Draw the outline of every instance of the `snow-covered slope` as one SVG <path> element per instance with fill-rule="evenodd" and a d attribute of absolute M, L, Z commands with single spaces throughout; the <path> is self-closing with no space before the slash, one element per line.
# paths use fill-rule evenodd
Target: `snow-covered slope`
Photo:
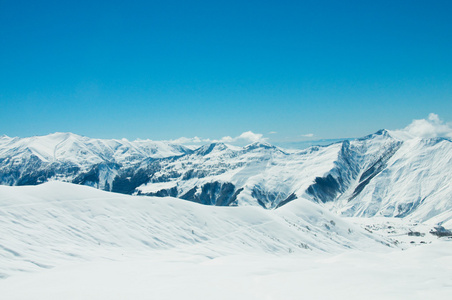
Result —
<path fill-rule="evenodd" d="M 45 136 L 38 136 L 27 138 L 11 138 L 6 136 L 0 137 L 1 157 L 8 156 L 34 155 L 43 161 L 48 162 L 52 162 L 62 160 L 80 164 L 93 164 L 108 161 L 128 161 L 141 160 L 149 157 L 158 158 L 182 155 L 189 152 L 188 148 L 178 145 L 164 142 L 147 140 L 138 140 L 131 142 L 125 139 L 119 140 L 94 139 L 70 133 L 56 133 Z"/>
<path fill-rule="evenodd" d="M 401 141 L 393 142 L 394 148 L 387 151 L 388 155 L 383 156 L 372 165 L 362 170 L 357 179 L 347 191 L 337 199 L 335 204 L 339 211 L 346 215 L 353 216 L 365 216 L 408 217 L 423 221 L 431 219 L 431 222 L 444 222 L 452 219 L 452 144 L 450 140 L 441 138 L 427 139 L 414 138 Z"/>
<path fill-rule="evenodd" d="M 421 224 L 411 224 L 404 219 L 372 218 L 351 218 L 355 222 L 364 225 L 365 230 L 327 211 L 319 205 L 303 199 L 297 199 L 275 210 L 266 210 L 260 207 L 213 207 L 172 198 L 140 197 L 107 192 L 88 187 L 53 181 L 36 186 L 0 187 L 0 298 L 5 299 L 216 299 L 378 299 L 449 299 L 451 290 L 451 244 L 449 240 L 424 235 L 428 228 Z M 400 244 L 390 236 L 397 232 L 397 240 L 407 240 L 401 250 L 393 245 Z M 391 235 L 384 238 L 378 234 Z"/>
<path fill-rule="evenodd" d="M 196 202 L 214 205 L 259 205 L 266 208 L 275 208 L 294 199 L 309 187 L 316 177 L 328 172 L 333 166 L 341 145 L 337 144 L 329 147 L 313 147 L 302 151 L 288 152 L 267 144 L 255 143 L 242 148 L 237 148 L 222 144 L 213 144 L 204 146 L 192 153 L 173 160 L 158 161 L 159 171 L 153 174 L 148 183 L 142 185 L 137 188 L 139 193 L 158 196 L 169 195 Z M 154 162 L 148 164 L 142 164 L 141 168 L 148 169 L 152 167 Z M 159 190 L 162 186 L 162 182 L 165 182 L 165 188 Z"/>
<path fill-rule="evenodd" d="M 92 186 L 100 189 L 122 193 L 164 197 L 170 196 L 209 205 L 226 206 L 238 206 L 251 205 L 277 209 L 296 199 L 306 198 L 347 216 L 366 216 L 411 217 L 423 221 L 444 222 L 452 219 L 452 143 L 450 139 L 440 138 L 419 138 L 393 131 L 381 130 L 363 138 L 335 143 L 328 146 L 316 146 L 303 150 L 286 150 L 263 143 L 255 143 L 242 148 L 220 143 L 206 145 L 194 150 L 164 142 L 112 140 L 95 140 L 70 134 L 55 134 L 47 136 L 21 139 L 5 137 L 0 138 L 0 183 L 8 185 L 36 184 L 50 180 L 58 180 Z"/>
<path fill-rule="evenodd" d="M 0 277 L 6 277 L 20 272 L 46 269 L 71 262 L 110 259 L 118 259 L 122 257 L 151 256 L 158 251 L 169 250 L 211 257 L 230 254 L 249 253 L 271 253 L 275 254 L 312 252 L 317 253 L 335 253 L 350 249 L 384 249 L 391 245 L 382 238 L 376 237 L 307 200 L 300 200 L 284 207 L 280 210 L 266 210 L 259 207 L 240 207 L 234 208 L 206 206 L 173 198 L 139 197 L 112 193 L 78 185 L 58 182 L 50 182 L 37 186 L 15 187 L 0 186 Z"/>
<path fill-rule="evenodd" d="M 89 185 L 102 189 L 111 190 L 113 182 L 121 168 L 135 165 L 146 159 L 157 159 L 165 157 L 179 156 L 192 151 L 184 146 L 163 142 L 146 140 L 139 140 L 131 142 L 124 139 L 118 140 L 93 139 L 69 133 L 55 133 L 45 136 L 39 136 L 27 138 L 11 138 L 6 136 L 0 137 L 0 180 L 2 184 L 13 185 L 25 185 L 38 184 L 53 179 Z"/>

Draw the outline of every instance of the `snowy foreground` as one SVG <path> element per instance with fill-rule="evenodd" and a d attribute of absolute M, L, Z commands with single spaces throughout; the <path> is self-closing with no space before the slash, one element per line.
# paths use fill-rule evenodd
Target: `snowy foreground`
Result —
<path fill-rule="evenodd" d="M 362 299 L 449 299 L 452 294 L 452 241 L 437 238 L 428 233 L 432 225 L 401 219 L 389 219 L 341 218 L 306 200 L 298 199 L 276 210 L 265 210 L 259 207 L 212 207 L 170 198 L 137 197 L 105 192 L 87 187 L 55 182 L 51 182 L 37 186 L 9 187 L 0 185 L 0 299 Z M 406 235 L 410 232 L 420 232 L 415 235 Z"/>

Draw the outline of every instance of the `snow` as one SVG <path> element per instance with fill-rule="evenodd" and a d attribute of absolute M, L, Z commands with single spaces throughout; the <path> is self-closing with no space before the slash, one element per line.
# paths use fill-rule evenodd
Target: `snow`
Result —
<path fill-rule="evenodd" d="M 302 195 L 318 176 L 322 176 L 334 167 L 334 163 L 337 158 L 341 145 L 337 144 L 326 147 L 316 147 L 289 154 L 268 144 L 255 143 L 242 148 L 234 147 L 225 144 L 217 143 L 203 146 L 191 154 L 186 155 L 176 160 L 161 161 L 159 166 L 163 167 L 158 173 L 154 174 L 154 178 L 165 177 L 164 175 L 170 173 L 181 174 L 177 181 L 177 187 L 181 195 L 196 187 L 200 187 L 205 184 L 213 182 L 232 183 L 236 189 L 244 188 L 237 198 L 238 206 L 253 205 L 258 205 L 256 200 L 251 195 L 255 186 L 265 191 L 274 191 L 275 197 L 269 204 L 268 208 L 273 208 L 293 193 Z M 158 191 L 161 182 L 143 184 L 136 189 L 144 194 L 149 191 Z M 195 169 L 196 174 L 190 175 L 187 174 Z M 176 186 L 175 182 L 171 182 L 171 187 Z M 183 180 L 184 176 L 189 178 Z"/>
<path fill-rule="evenodd" d="M 223 200 L 219 205 L 260 206 L 273 209 L 289 198 L 307 198 L 345 216 L 362 216 L 409 217 L 432 224 L 452 222 L 452 184 L 452 141 L 444 137 L 423 138 L 397 131 L 381 130 L 366 137 L 321 147 L 314 146 L 300 151 L 287 151 L 265 143 L 254 143 L 244 147 L 237 147 L 222 143 L 215 143 L 202 146 L 194 151 L 180 145 L 147 140 L 108 140 L 92 139 L 69 133 L 57 133 L 41 137 L 23 138 L 0 137 L 0 179 L 2 184 L 12 185 L 35 184 L 52 179 L 89 185 L 100 189 L 121 191 L 126 193 L 172 195 L 202 202 L 193 197 L 204 191 L 203 201 L 214 205 L 221 196 Z M 318 179 L 331 178 L 332 187 L 327 182 L 317 190 L 313 189 Z"/>
<path fill-rule="evenodd" d="M 211 207 L 172 198 L 139 197 L 105 192 L 88 187 L 56 182 L 49 182 L 41 185 L 16 187 L 0 186 L 0 278 L 0 298 L 5 299 L 300 299 L 448 299 L 452 290 L 452 241 L 431 236 L 406 236 L 407 231 L 416 230 L 424 234 L 430 228 L 428 224 L 411 222 L 406 219 L 371 218 L 342 218 L 305 199 L 298 199 L 276 210 L 266 210 L 259 207 Z"/>
<path fill-rule="evenodd" d="M 148 157 L 159 158 L 175 156 L 184 154 L 188 149 L 183 146 L 159 141 L 143 140 L 139 140 L 132 142 L 125 139 L 118 140 L 98 139 L 94 139 L 70 133 L 56 133 L 43 136 L 37 136 L 25 138 L 18 138 L 0 137 L 0 157 L 6 157 L 11 156 L 20 157 L 34 155 L 44 162 L 51 162 L 61 160 L 68 161 L 77 164 L 94 164 L 106 161 L 128 161 L 141 160 Z"/>
<path fill-rule="evenodd" d="M 235 255 L 212 258 L 174 253 L 158 253 L 151 256 L 137 259 L 126 259 L 115 261 L 89 262 L 61 267 L 35 274 L 18 276 L 0 282 L 0 293 L 6 299 L 181 299 L 429 299 L 449 299 L 452 291 L 452 259 L 450 243 L 445 242 L 398 252 L 384 253 L 348 252 L 343 254 L 330 256 L 318 255 L 294 255 L 278 256 L 262 254 L 258 255 Z"/>
<path fill-rule="evenodd" d="M 404 142 L 392 157 L 388 160 L 386 168 L 380 173 L 374 177 L 359 195 L 351 201 L 347 199 L 347 195 L 338 201 L 341 205 L 339 211 L 350 216 L 380 216 L 393 217 L 397 216 L 402 217 L 406 216 L 421 221 L 427 221 L 432 224 L 440 222 L 447 222 L 452 220 L 452 202 L 448 200 L 452 198 L 452 190 L 450 185 L 452 178 L 452 141 L 445 139 L 428 139 L 414 138 Z"/>
<path fill-rule="evenodd" d="M 145 252 L 167 249 L 183 249 L 213 257 L 247 250 L 258 253 L 327 252 L 339 252 L 351 248 L 386 248 L 387 242 L 383 239 L 372 237 L 365 231 L 343 221 L 316 205 L 308 201 L 299 201 L 292 211 L 271 211 L 256 207 L 239 207 L 235 208 L 206 206 L 178 199 L 130 196 L 105 192 L 84 186 L 73 185 L 54 181 L 37 186 L 11 187 L 0 186 L 0 227 L 3 233 L 0 237 L 0 258 L 7 261 L 0 266 L 0 276 L 6 276 L 23 271 L 32 271 L 44 266 L 52 267 L 67 260 L 89 260 L 96 258 L 115 256 L 119 253 L 140 251 Z"/>
<path fill-rule="evenodd" d="M 170 189 L 176 187 L 177 187 L 177 183 L 175 182 L 170 181 L 168 182 L 148 183 L 143 185 L 140 187 L 140 191 L 143 193 L 155 193 L 161 190 L 166 189 Z"/>

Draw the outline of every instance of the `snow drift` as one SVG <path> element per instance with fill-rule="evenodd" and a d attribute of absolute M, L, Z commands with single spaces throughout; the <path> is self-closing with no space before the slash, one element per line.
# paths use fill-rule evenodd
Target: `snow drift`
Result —
<path fill-rule="evenodd" d="M 0 276 L 5 277 L 17 272 L 50 268 L 64 262 L 118 257 L 139 255 L 152 255 L 155 251 L 172 250 L 212 257 L 236 253 L 251 253 L 340 252 L 346 249 L 386 248 L 389 244 L 383 239 L 372 235 L 330 213 L 319 206 L 306 200 L 296 202 L 280 210 L 271 211 L 256 207 L 221 208 L 201 205 L 173 198 L 141 197 L 110 193 L 82 186 L 58 182 L 50 182 L 38 186 L 12 187 L 0 186 L 0 226 L 2 233 L 0 237 Z"/>

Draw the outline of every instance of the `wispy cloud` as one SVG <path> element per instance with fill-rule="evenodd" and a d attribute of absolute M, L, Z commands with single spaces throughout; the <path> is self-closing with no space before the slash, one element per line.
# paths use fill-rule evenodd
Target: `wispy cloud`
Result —
<path fill-rule="evenodd" d="M 446 123 L 440 119 L 438 115 L 434 113 L 430 113 L 427 119 L 421 119 L 413 120 L 412 123 L 403 129 L 395 130 L 394 132 L 408 135 L 414 137 L 428 138 L 441 137 L 452 138 L 452 123 Z"/>
<path fill-rule="evenodd" d="M 314 134 L 313 133 L 309 133 L 307 134 L 303 134 L 299 136 L 309 138 L 314 137 Z"/>
<path fill-rule="evenodd" d="M 277 134 L 277 132 L 275 131 L 270 131 L 269 134 Z"/>
<path fill-rule="evenodd" d="M 195 137 L 189 138 L 185 137 L 181 137 L 177 139 L 171 140 L 168 142 L 179 144 L 183 144 L 196 143 L 194 144 L 203 143 L 209 143 L 210 141 L 210 139 L 202 139 L 196 136 Z"/>
<path fill-rule="evenodd" d="M 207 139 L 200 138 L 196 136 L 191 138 L 185 137 L 181 137 L 177 139 L 171 140 L 168 142 L 179 144 L 193 144 L 210 143 L 214 142 L 231 143 L 248 143 L 261 142 L 265 142 L 269 139 L 263 136 L 263 134 L 257 133 L 251 131 L 247 131 L 235 137 L 225 136 L 219 139 L 211 139 L 207 138 Z"/>

